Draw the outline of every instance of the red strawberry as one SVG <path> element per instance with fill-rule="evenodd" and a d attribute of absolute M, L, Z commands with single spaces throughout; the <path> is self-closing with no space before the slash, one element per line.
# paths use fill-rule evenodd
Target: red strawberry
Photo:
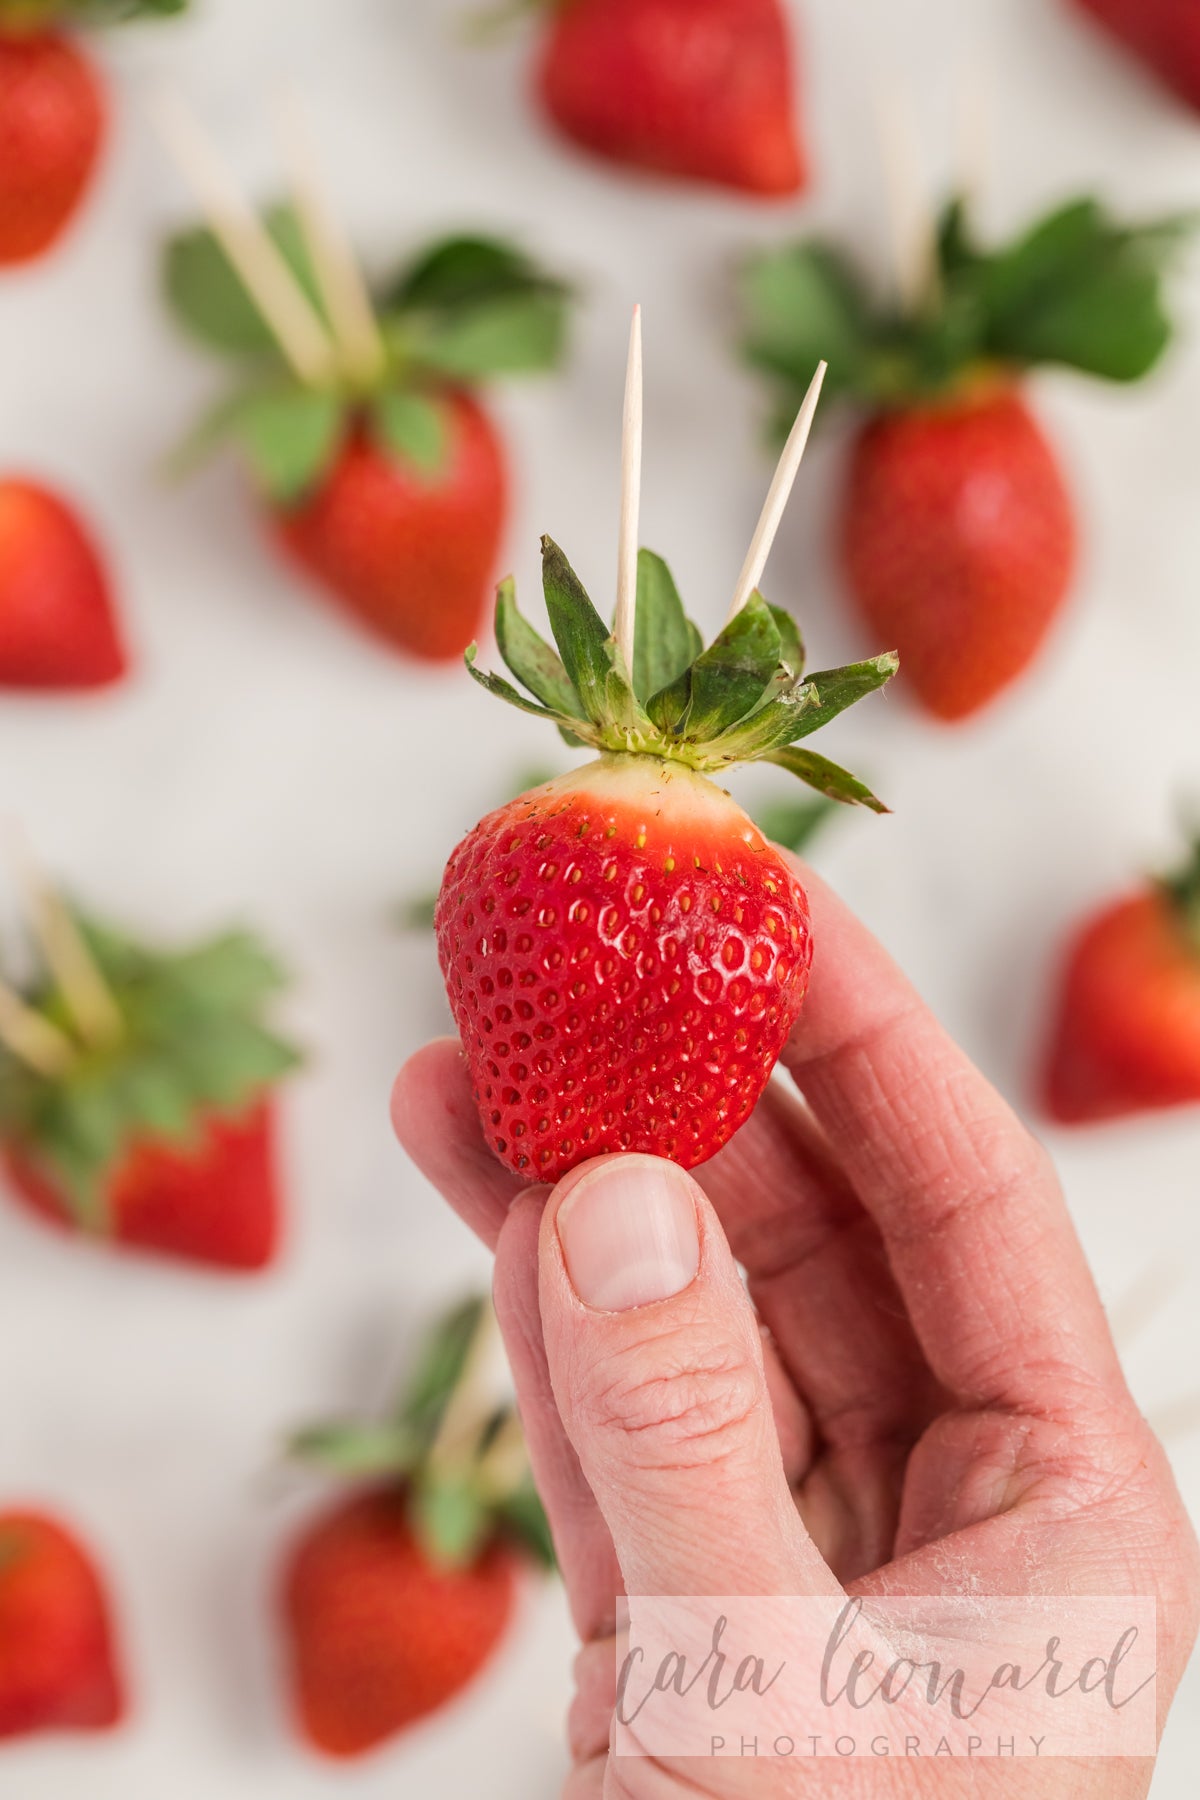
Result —
<path fill-rule="evenodd" d="M 307 295 L 335 289 L 319 258 L 310 258 L 302 227 L 290 208 L 269 211 L 263 227 L 296 274 L 292 308 L 311 319 L 303 350 L 294 343 L 294 328 L 262 311 L 263 295 L 251 296 L 211 234 L 185 232 L 168 246 L 165 286 L 181 320 L 214 348 L 246 359 L 248 391 L 233 404 L 224 401 L 197 437 L 202 446 L 227 434 L 247 456 L 278 536 L 345 610 L 395 648 L 433 661 L 456 658 L 477 633 L 505 522 L 508 486 L 505 451 L 473 391 L 485 379 L 549 369 L 560 359 L 565 332 L 566 292 L 515 249 L 486 239 L 450 239 L 430 246 L 375 303 L 376 317 L 366 296 L 354 340 L 326 325 Z"/>
<path fill-rule="evenodd" d="M 492 1659 L 512 1620 L 521 1565 L 518 1545 L 544 1563 L 554 1562 L 546 1521 L 531 1480 L 519 1428 L 510 1404 L 493 1405 L 481 1391 L 480 1342 L 492 1319 L 486 1303 L 472 1299 L 443 1320 L 389 1423 L 319 1425 L 294 1439 L 292 1450 L 341 1474 L 368 1475 L 388 1483 L 356 1492 L 317 1518 L 287 1556 L 282 1595 L 295 1707 L 304 1735 L 316 1748 L 334 1757 L 352 1757 L 369 1750 L 455 1698 Z"/>
<path fill-rule="evenodd" d="M 544 572 L 548 610 L 561 661 L 518 614 L 510 582 L 499 590 L 495 631 L 503 656 L 541 706 L 490 676 L 477 677 L 501 696 L 547 716 L 601 752 L 599 761 L 541 787 L 487 817 L 452 853 L 443 881 L 436 919 L 441 964 L 489 1145 L 513 1169 L 550 1182 L 592 1155 L 624 1149 L 656 1153 L 690 1167 L 715 1154 L 752 1111 L 802 1005 L 812 956 L 807 901 L 788 863 L 713 780 L 733 762 L 765 756 L 836 798 L 882 808 L 862 785 L 822 757 L 790 746 L 888 679 L 897 666 L 892 656 L 804 678 L 802 648 L 792 620 L 755 595 L 706 653 L 661 560 L 641 553 L 632 673 L 560 551 L 546 539 Z"/>
<path fill-rule="evenodd" d="M 540 98 L 551 119 L 569 138 L 605 158 L 664 174 L 692 178 L 767 196 L 797 194 L 807 179 L 795 126 L 789 29 L 780 0 L 551 0 L 553 10 L 536 77 Z"/>
<path fill-rule="evenodd" d="M 305 1734 L 315 1747 L 332 1756 L 349 1757 L 364 1753 L 453 1698 L 490 1662 L 511 1621 L 516 1595 L 517 1557 L 506 1545 L 495 1541 L 464 1567 L 442 1568 L 433 1563 L 413 1533 L 403 1489 L 356 1494 L 321 1518 L 296 1546 L 287 1572 L 284 1605 L 291 1643 L 296 1703 Z"/>
<path fill-rule="evenodd" d="M 442 468 L 434 479 L 376 445 L 361 427 L 352 435 L 319 487 L 297 506 L 278 513 L 279 530 L 287 546 L 347 609 L 403 651 L 436 660 L 455 659 L 478 633 L 505 517 L 507 484 L 503 451 L 488 418 L 472 398 L 460 392 L 445 399 L 449 439 Z"/>
<path fill-rule="evenodd" d="M 105 122 L 103 97 L 97 76 L 86 56 L 68 39 L 50 30 L 24 32 L 7 27 L 0 15 L 0 266 L 19 264 L 39 256 L 54 242 L 71 218 L 91 178 L 102 143 Z"/>
<path fill-rule="evenodd" d="M 272 1106 L 260 1099 L 242 1117 L 217 1115 L 197 1123 L 195 1142 L 178 1147 L 152 1139 L 134 1140 L 107 1181 L 102 1203 L 108 1232 L 116 1243 L 236 1270 L 259 1270 L 272 1261 L 279 1241 L 280 1215 Z M 69 1195 L 20 1149 L 8 1149 L 4 1159 L 16 1192 L 41 1214 L 62 1225 L 80 1229 Z"/>
<path fill-rule="evenodd" d="M 1048 1113 L 1063 1123 L 1086 1123 L 1141 1111 L 1200 1101 L 1200 846 L 1191 867 L 1180 879 L 1144 889 L 1102 910 L 1081 929 L 1069 951 L 1044 1080 L 1043 1099 Z"/>
<path fill-rule="evenodd" d="M 251 938 L 235 933 L 176 955 L 153 951 L 70 913 L 52 896 L 39 920 L 52 977 L 41 981 L 24 1001 L 7 989 L 0 1038 L 0 1144 L 14 1191 L 30 1208 L 64 1226 L 107 1237 L 120 1246 L 162 1253 L 230 1270 L 255 1271 L 271 1261 L 277 1246 L 281 1210 L 275 1161 L 272 1089 L 296 1057 L 260 1023 L 265 1000 L 280 983 L 278 968 Z"/>
<path fill-rule="evenodd" d="M 1189 224 L 1180 218 L 1129 228 L 1110 220 L 1097 202 L 1085 198 L 1057 209 L 1010 244 L 989 252 L 976 246 L 961 203 L 951 203 L 940 222 L 927 281 L 907 312 L 875 304 L 859 273 L 835 247 L 819 242 L 792 244 L 752 259 L 743 276 L 748 322 L 744 354 L 780 384 L 780 434 L 821 358 L 829 359 L 828 392 L 840 391 L 864 409 L 838 513 L 839 548 L 847 583 L 872 630 L 895 642 L 916 696 L 937 718 L 959 721 L 990 702 L 1031 665 L 1067 596 L 1076 559 L 1076 527 L 1070 494 L 1057 458 L 1025 402 L 1020 380 L 1037 363 L 1065 365 L 1113 382 L 1139 380 L 1157 363 L 1172 335 L 1162 298 L 1163 268 Z"/>
<path fill-rule="evenodd" d="M 0 479 L 0 686 L 36 689 L 78 689 L 104 685 L 121 679 L 127 667 L 106 574 L 97 552 L 74 513 L 52 492 L 25 479 Z"/>
<path fill-rule="evenodd" d="M 1200 11 L 1193 0 L 1075 0 L 1079 5 L 1192 106 L 1200 109 Z"/>
<path fill-rule="evenodd" d="M 0 1512 L 0 1739 L 48 1729 L 101 1730 L 117 1725 L 124 1711 L 120 1680 L 116 1670 L 108 1606 L 96 1571 L 83 1547 L 58 1523 L 36 1512 Z"/>
<path fill-rule="evenodd" d="M 872 630 L 897 645 L 907 676 L 928 711 L 947 721 L 962 719 L 985 705 L 1031 663 L 1068 593 L 1075 560 L 1076 536 L 1072 504 L 1055 456 L 1019 393 L 1008 386 L 961 399 L 878 415 L 862 428 L 855 444 L 840 510 L 840 548 L 848 582 Z"/>

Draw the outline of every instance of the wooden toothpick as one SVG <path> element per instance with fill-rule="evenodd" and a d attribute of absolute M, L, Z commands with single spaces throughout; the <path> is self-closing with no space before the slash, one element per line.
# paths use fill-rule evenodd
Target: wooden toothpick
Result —
<path fill-rule="evenodd" d="M 65 1073 L 76 1059 L 75 1049 L 67 1035 L 26 1004 L 7 984 L 0 982 L 0 1040 L 11 1053 L 36 1073 L 53 1080 Z"/>
<path fill-rule="evenodd" d="M 775 472 L 739 578 L 726 623 L 730 623 L 744 607 L 760 582 L 793 487 L 810 434 L 827 368 L 826 362 L 821 361 L 807 391 Z"/>
<path fill-rule="evenodd" d="M 940 292 L 937 252 L 937 221 L 922 174 L 912 113 L 904 93 L 893 81 L 877 82 L 876 117 L 884 179 L 888 195 L 895 283 L 899 304 L 907 313 L 935 305 Z"/>
<path fill-rule="evenodd" d="M 305 383 L 319 386 L 335 372 L 335 350 L 325 327 L 279 249 L 194 117 L 176 96 L 161 93 L 152 105 L 153 117 L 165 144 L 195 193 L 210 228 L 242 280 L 296 375 Z"/>
<path fill-rule="evenodd" d="M 292 195 L 324 303 L 338 344 L 342 366 L 350 376 L 368 384 L 380 375 L 386 360 L 385 347 L 362 271 L 335 210 L 328 203 L 302 106 L 296 93 L 285 93 L 278 108 L 279 133 L 289 170 Z"/>
<path fill-rule="evenodd" d="M 614 635 L 628 671 L 632 673 L 636 614 L 643 429 L 643 367 L 641 309 L 639 305 L 634 308 L 630 336 L 623 415 L 620 511 L 616 608 L 614 622 Z"/>
<path fill-rule="evenodd" d="M 45 961 L 82 1040 L 93 1048 L 110 1048 L 120 1041 L 125 1031 L 123 1016 L 67 905 L 37 866 L 19 834 L 9 833 L 10 863 Z"/>

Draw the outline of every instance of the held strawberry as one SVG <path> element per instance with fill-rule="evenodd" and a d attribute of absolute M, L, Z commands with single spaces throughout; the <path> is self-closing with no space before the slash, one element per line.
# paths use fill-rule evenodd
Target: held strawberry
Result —
<path fill-rule="evenodd" d="M 907 314 L 874 307 L 864 281 L 839 252 L 822 242 L 791 245 L 752 260 L 744 274 L 745 356 L 777 385 L 781 423 L 822 353 L 830 357 L 830 385 L 864 409 L 841 501 L 837 535 L 845 580 L 872 630 L 896 642 L 915 696 L 933 716 L 953 722 L 977 712 L 1016 680 L 1035 659 L 1068 594 L 1076 555 L 1075 511 L 1056 455 L 1025 403 L 1022 379 L 1037 364 L 1059 364 L 1113 381 L 1137 381 L 1152 369 L 1169 343 L 1170 327 L 1162 302 L 1162 269 L 1191 222 L 1177 219 L 1139 228 L 1121 227 L 1087 199 L 1064 205 L 1000 251 L 979 250 L 957 201 L 943 214 L 926 290 Z"/>
<path fill-rule="evenodd" d="M 1200 1102 L 1200 841 L 1189 865 L 1175 877 L 1151 884 L 1101 910 L 1082 927 L 1068 953 L 1043 1080 L 1043 1103 L 1048 1114 L 1062 1123 L 1089 1123 L 1155 1109 Z"/>
<path fill-rule="evenodd" d="M 448 1315 L 432 1340 L 400 1405 L 385 1423 L 320 1425 L 293 1440 L 294 1453 L 360 1484 L 311 1524 L 289 1553 L 283 1579 L 283 1608 L 296 1719 L 308 1743 L 328 1756 L 350 1758 L 368 1752 L 457 1697 L 494 1657 L 512 1622 L 523 1561 L 530 1555 L 547 1566 L 554 1562 L 546 1521 L 530 1478 L 518 1423 L 510 1406 L 481 1406 L 476 1391 L 490 1308 L 474 1299 Z"/>
<path fill-rule="evenodd" d="M 780 0 L 536 0 L 549 15 L 536 69 L 536 94 L 548 118 L 569 139 L 602 158 L 655 173 L 715 184 L 766 197 L 795 196 L 805 184 L 807 173 L 798 139 L 793 91 L 791 31 Z"/>
<path fill-rule="evenodd" d="M 282 981 L 276 965 L 252 938 L 235 932 L 176 954 L 149 949 L 68 909 L 57 896 L 37 887 L 35 917 L 47 968 L 24 996 L 0 984 L 0 1148 L 13 1193 L 40 1216 L 129 1249 L 152 1251 L 232 1271 L 256 1271 L 272 1260 L 278 1244 L 281 1210 L 276 1166 L 273 1090 L 297 1057 L 261 1023 L 265 1003 Z"/>
<path fill-rule="evenodd" d="M 1091 16 L 1121 44 L 1194 108 L 1200 109 L 1200 12 L 1192 0 L 1074 0 L 1075 5 Z"/>
<path fill-rule="evenodd" d="M 39 257 L 55 243 L 74 215 L 92 179 L 105 133 L 105 101 L 99 76 L 83 50 L 57 27 L 98 24 L 114 19 L 180 12 L 187 0 L 0 0 L 0 267 L 18 265 Z"/>
<path fill-rule="evenodd" d="M 610 633 L 557 545 L 543 539 L 543 588 L 557 655 L 518 612 L 511 580 L 498 592 L 495 625 L 500 654 L 530 697 L 467 661 L 476 680 L 501 699 L 555 723 L 567 738 L 599 751 L 598 761 L 536 789 L 486 817 L 448 860 L 436 911 L 439 956 L 452 1012 L 462 1038 L 486 1140 L 502 1162 L 533 1179 L 555 1181 L 577 1163 L 607 1152 L 644 1150 L 692 1167 L 714 1154 L 749 1116 L 800 1011 L 813 949 L 806 895 L 788 863 L 713 779 L 740 761 L 775 762 L 833 799 L 885 810 L 862 783 L 800 742 L 895 673 L 893 655 L 805 677 L 801 639 L 791 616 L 761 599 L 757 584 L 816 403 L 816 381 L 791 437 L 727 624 L 708 650 L 686 614 L 666 564 L 645 550 L 635 560 L 636 506 L 625 505 L 616 624 Z"/>
<path fill-rule="evenodd" d="M 127 665 L 107 575 L 98 551 L 76 514 L 63 500 L 42 485 L 18 477 L 0 478 L 0 687 L 37 690 L 87 689 L 111 684 L 125 676 Z"/>
<path fill-rule="evenodd" d="M 57 1521 L 40 1512 L 0 1510 L 0 1740 L 45 1730 L 105 1730 L 119 1724 L 124 1712 L 122 1686 L 116 1663 L 109 1607 L 99 1577 L 85 1548 Z"/>
<path fill-rule="evenodd" d="M 166 248 L 166 295 L 181 323 L 211 348 L 237 360 L 239 386 L 204 421 L 182 453 L 183 466 L 224 440 L 244 455 L 278 538 L 339 607 L 395 649 L 437 662 L 458 657 L 479 627 L 504 527 L 508 485 L 504 447 L 475 394 L 483 382 L 552 369 L 563 356 L 567 292 L 516 249 L 488 238 L 451 238 L 430 245 L 374 298 L 314 197 L 303 194 L 296 208 L 277 206 L 247 228 L 214 213 L 213 228 L 180 234 Z M 197 155 L 195 128 L 184 120 L 180 152 L 192 165 Z M 201 147 L 201 181 L 209 166 Z"/>

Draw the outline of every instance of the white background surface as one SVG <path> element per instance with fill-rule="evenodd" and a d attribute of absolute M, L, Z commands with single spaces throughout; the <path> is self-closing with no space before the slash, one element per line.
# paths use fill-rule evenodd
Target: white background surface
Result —
<path fill-rule="evenodd" d="M 556 1792 L 570 1636 L 555 1594 L 533 1603 L 510 1656 L 463 1705 L 362 1766 L 332 1772 L 291 1745 L 283 1725 L 270 1606 L 276 1556 L 314 1496 L 269 1477 L 280 1432 L 326 1408 L 381 1403 L 414 1331 L 487 1263 L 389 1142 L 384 1103 L 394 1067 L 443 1020 L 430 945 L 396 936 L 387 917 L 395 896 L 434 880 L 447 850 L 522 763 L 554 753 L 536 725 L 489 703 L 458 674 L 420 673 L 390 658 L 312 600 L 274 558 L 230 465 L 172 491 L 154 466 L 222 377 L 169 327 L 155 296 L 154 238 L 191 208 L 140 117 L 139 102 L 163 78 L 180 86 L 249 184 L 268 189 L 276 172 L 265 101 L 291 75 L 306 94 L 341 210 L 376 266 L 453 223 L 509 228 L 577 278 L 589 295 L 568 376 L 497 397 L 520 473 L 507 557 L 530 594 L 540 530 L 552 530 L 604 605 L 613 558 L 620 373 L 629 301 L 646 302 L 648 436 L 643 538 L 671 559 L 690 609 L 711 628 L 722 614 L 768 474 L 757 439 L 761 395 L 727 357 L 726 264 L 737 251 L 821 220 L 882 243 L 881 181 L 870 111 L 874 59 L 915 95 L 931 182 L 948 180 L 956 157 L 954 89 L 969 66 L 991 113 L 983 217 L 996 230 L 1086 183 L 1136 212 L 1200 197 L 1200 124 L 1140 79 L 1054 0 L 806 0 L 806 93 L 818 186 L 799 213 L 626 181 L 578 160 L 542 135 L 521 90 L 525 44 L 479 53 L 454 41 L 452 0 L 198 0 L 194 22 L 113 34 L 104 48 L 119 108 L 112 150 L 86 218 L 54 261 L 0 283 L 0 466 L 39 472 L 77 494 L 108 543 L 139 665 L 134 682 L 95 702 L 0 699 L 0 812 L 21 817 L 49 863 L 93 902 L 154 932 L 186 935 L 244 914 L 277 940 L 299 975 L 289 1020 L 313 1052 L 287 1106 L 292 1225 L 287 1257 L 267 1279 L 244 1285 L 69 1245 L 0 1207 L 0 1499 L 59 1503 L 98 1545 L 120 1595 L 137 1718 L 119 1738 L 30 1742 L 0 1758 L 3 1800 L 213 1800 L 411 1793 L 530 1800 Z M 1087 530 L 1087 561 L 1070 611 L 1034 678 L 977 724 L 950 734 L 919 719 L 898 697 L 868 703 L 831 733 L 831 753 L 862 768 L 895 806 L 894 819 L 839 821 L 818 856 L 990 1075 L 1023 1105 L 1056 944 L 1079 911 L 1174 852 L 1172 797 L 1200 786 L 1200 541 L 1194 514 L 1200 459 L 1200 284 L 1179 283 L 1185 342 L 1145 390 L 1117 394 L 1072 378 L 1039 378 L 1036 402 L 1067 456 Z M 1200 1384 L 1196 1254 L 1200 1116 L 1053 1138 L 1073 1209 L 1110 1303 L 1156 1267 L 1176 1279 L 1127 1357 L 1136 1392 L 1152 1413 Z M 840 460 L 836 428 L 816 446 L 765 585 L 799 614 L 819 663 L 868 648 L 841 607 L 823 525 Z M 1200 1680 L 1193 1672 L 1167 1739 L 1155 1800 L 1194 1795 L 1200 1767 Z M 1200 1434 L 1171 1444 L 1193 1510 L 1200 1508 Z"/>

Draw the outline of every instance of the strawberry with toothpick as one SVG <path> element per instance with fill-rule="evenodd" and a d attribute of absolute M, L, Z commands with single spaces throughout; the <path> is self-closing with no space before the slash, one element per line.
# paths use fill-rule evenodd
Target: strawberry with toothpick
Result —
<path fill-rule="evenodd" d="M 543 539 L 543 587 L 556 650 L 518 612 L 512 581 L 500 584 L 495 637 L 508 668 L 527 693 L 467 662 L 475 679 L 498 698 L 555 724 L 570 740 L 597 750 L 598 759 L 523 796 L 485 818 L 451 854 L 435 913 L 440 960 L 488 1144 L 503 1162 L 532 1179 L 556 1180 L 577 1163 L 605 1152 L 643 1150 L 691 1167 L 713 1155 L 750 1115 L 804 1001 L 813 950 L 806 894 L 795 870 L 716 782 L 737 762 L 770 761 L 835 800 L 886 811 L 862 782 L 806 745 L 807 737 L 895 674 L 895 655 L 808 675 L 801 636 L 790 614 L 765 602 L 757 588 L 811 427 L 824 370 L 819 369 L 796 419 L 740 577 L 727 623 L 708 649 L 686 614 L 665 562 L 637 546 L 641 427 L 641 318 L 635 314 L 626 397 L 621 521 L 615 623 L 608 629 L 557 545 Z"/>
<path fill-rule="evenodd" d="M 1123 384 L 1143 379 L 1158 363 L 1172 335 L 1163 300 L 1163 273 L 1190 222 L 1179 217 L 1132 228 L 1117 222 L 1093 199 L 1062 205 L 999 250 L 979 246 L 962 201 L 951 202 L 930 238 L 931 252 L 903 306 L 875 306 L 863 277 L 838 248 L 819 240 L 795 243 L 753 258 L 744 270 L 745 355 L 777 388 L 779 430 L 821 355 L 829 356 L 831 390 L 857 405 L 863 417 L 851 450 L 836 532 L 846 581 L 870 627 L 898 644 L 908 684 L 925 708 L 943 721 L 961 721 L 989 703 L 1029 667 L 1064 604 L 1076 563 L 1078 533 L 1074 507 L 1057 455 L 1025 401 L 1025 377 L 1037 365 L 1057 365 Z"/>
<path fill-rule="evenodd" d="M 505 450 L 475 391 L 484 381 L 551 369 L 563 355 L 567 291 L 512 246 L 484 237 L 449 238 L 423 249 L 379 295 L 373 298 L 313 175 L 304 139 L 293 127 L 296 202 L 256 217 L 188 116 L 171 107 L 162 116 L 164 132 L 205 205 L 210 227 L 176 236 L 166 251 L 167 297 L 184 327 L 238 366 L 238 385 L 201 426 L 188 449 L 194 454 L 226 441 L 243 453 L 279 540 L 342 608 L 395 648 L 434 661 L 458 658 L 478 629 L 506 518 L 509 481 Z"/>
<path fill-rule="evenodd" d="M 356 1485 L 310 1525 L 289 1551 L 283 1582 L 283 1604 L 295 1711 L 306 1740 L 329 1757 L 352 1758 L 371 1750 L 456 1697 L 494 1657 L 511 1624 L 523 1563 L 554 1564 L 548 1526 L 530 1475 L 519 1423 L 510 1404 L 487 1404 L 483 1363 L 493 1335 L 489 1303 L 472 1299 L 446 1315 L 429 1343 L 398 1406 L 386 1421 L 337 1423 L 309 1428 L 292 1441 L 293 1454 Z"/>
<path fill-rule="evenodd" d="M 42 255 L 57 241 L 75 214 L 92 179 L 105 135 L 105 99 L 99 74 L 74 34 L 74 27 L 182 13 L 188 0 L 0 0 L 0 267 L 27 263 Z"/>
<path fill-rule="evenodd" d="M 233 1271 L 257 1271 L 271 1261 L 278 1246 L 281 1207 L 276 1167 L 274 1089 L 298 1058 L 263 1022 L 264 1005 L 282 983 L 276 963 L 252 937 L 234 932 L 177 953 L 153 949 L 71 908 L 34 873 L 26 882 L 44 966 L 23 995 L 0 983 L 0 1148 L 13 1193 L 43 1218 L 129 1249 L 157 1252 Z"/>

